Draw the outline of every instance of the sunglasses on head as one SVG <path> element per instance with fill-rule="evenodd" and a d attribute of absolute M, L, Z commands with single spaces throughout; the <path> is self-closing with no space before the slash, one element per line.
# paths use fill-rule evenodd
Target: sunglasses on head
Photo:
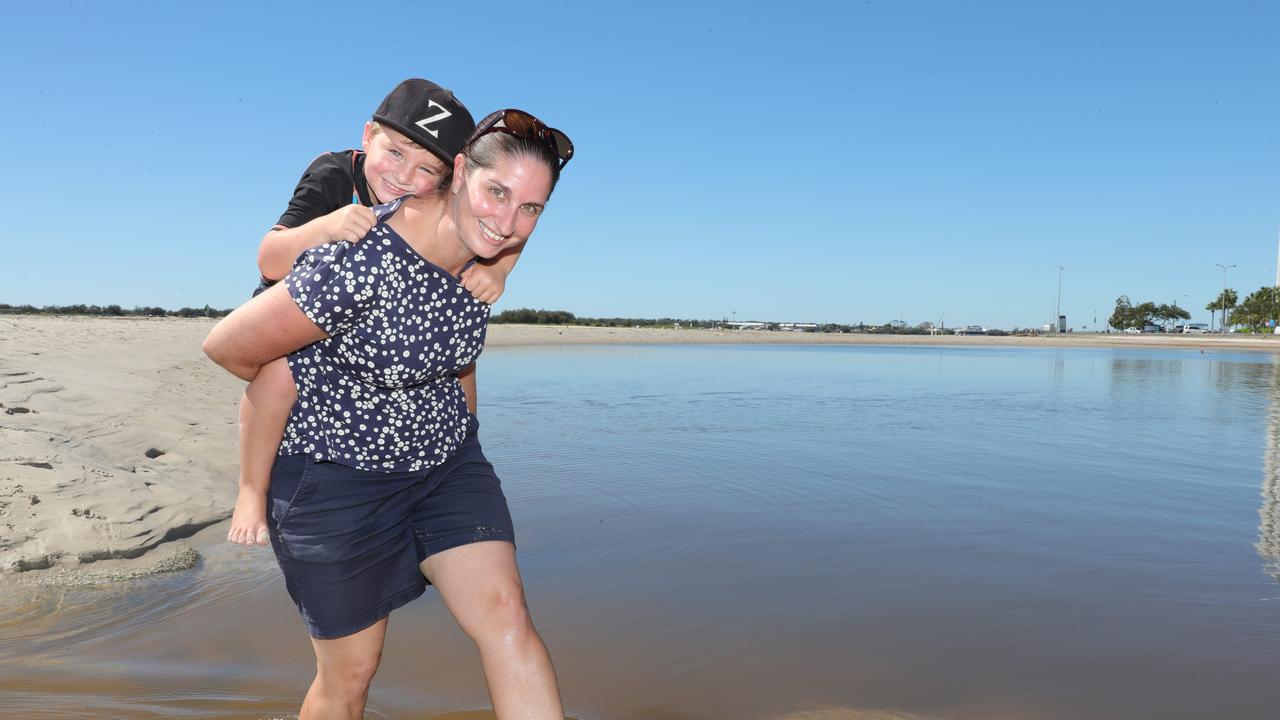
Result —
<path fill-rule="evenodd" d="M 524 111 L 513 109 L 506 109 L 493 113 L 481 121 L 468 144 L 473 143 L 481 137 L 492 132 L 503 132 L 517 137 L 540 140 L 553 150 L 559 159 L 559 166 L 561 170 L 573 156 L 574 149 L 572 143 L 563 131 L 547 126 L 534 116 Z"/>

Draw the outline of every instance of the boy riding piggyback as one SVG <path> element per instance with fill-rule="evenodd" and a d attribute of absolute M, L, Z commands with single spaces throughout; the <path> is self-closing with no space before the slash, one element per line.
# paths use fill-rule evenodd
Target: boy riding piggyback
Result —
<path fill-rule="evenodd" d="M 476 126 L 470 112 L 450 91 L 424 79 L 409 79 L 399 84 L 383 101 L 364 127 L 360 150 L 326 153 L 315 159 L 303 174 L 283 215 L 262 239 L 257 259 L 262 280 L 255 295 L 286 276 L 302 252 L 329 242 L 358 242 L 378 223 L 373 207 L 410 194 L 425 199 L 445 192 L 449 186 L 453 161 Z M 270 474 L 297 391 L 285 358 L 265 365 L 246 390 L 240 408 L 240 488 L 227 540 L 247 546 L 268 544 L 266 505 Z M 474 263 L 461 277 L 464 286 L 479 300 L 490 304 L 499 298 L 522 247 L 485 263 Z M 474 367 L 459 374 L 471 411 L 475 411 Z"/>

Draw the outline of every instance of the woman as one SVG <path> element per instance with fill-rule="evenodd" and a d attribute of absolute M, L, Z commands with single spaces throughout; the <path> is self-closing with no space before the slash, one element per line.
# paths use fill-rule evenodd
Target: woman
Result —
<path fill-rule="evenodd" d="M 503 110 L 484 118 L 454 164 L 454 175 L 444 204 L 406 197 L 378 208 L 379 222 L 361 243 L 321 246 L 306 253 L 285 280 L 233 312 L 216 326 L 203 345 L 208 356 L 237 376 L 251 380 L 263 365 L 285 354 L 299 394 L 271 478 L 270 538 L 287 586 L 313 638 L 318 671 L 302 706 L 301 718 L 360 718 L 380 657 L 389 613 L 435 584 L 452 615 L 478 646 L 497 717 L 563 718 L 551 660 L 529 617 L 515 558 L 513 529 L 499 483 L 482 452 L 456 374 L 480 354 L 489 308 L 471 296 L 457 279 L 470 263 L 523 243 L 531 233 L 573 148 L 567 137 L 520 110 Z"/>

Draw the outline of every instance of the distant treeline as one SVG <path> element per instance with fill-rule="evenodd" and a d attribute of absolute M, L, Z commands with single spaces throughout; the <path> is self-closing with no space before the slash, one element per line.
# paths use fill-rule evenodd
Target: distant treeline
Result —
<path fill-rule="evenodd" d="M 490 322 L 494 323 L 576 325 L 614 327 L 629 327 L 640 326 L 647 327 L 662 326 L 671 327 L 677 325 L 683 327 L 715 327 L 721 324 L 715 321 L 662 318 L 657 319 L 647 318 L 599 318 L 577 317 L 572 313 L 567 311 L 536 310 L 521 307 L 520 309 L 506 310 L 491 317 Z"/>
<path fill-rule="evenodd" d="M 0 314 L 47 315 L 72 315 L 118 317 L 222 317 L 230 313 L 232 309 L 216 309 L 206 305 L 202 308 L 192 308 L 186 307 L 174 310 L 151 306 L 136 306 L 132 308 L 124 308 L 114 304 L 105 306 L 80 304 L 64 306 L 49 306 L 37 307 L 30 305 L 13 305 L 0 303 Z"/>
<path fill-rule="evenodd" d="M 579 317 L 568 311 L 539 310 L 520 308 L 501 312 L 491 317 L 491 323 L 570 325 L 605 327 L 647 327 L 721 329 L 732 328 L 736 325 L 725 320 L 661 318 L 601 318 Z M 0 303 L 0 314 L 45 315 L 69 315 L 115 317 L 220 317 L 228 315 L 233 309 L 217 309 L 206 305 L 202 308 L 183 307 L 175 311 L 153 306 L 138 306 L 128 309 L 115 305 L 85 305 L 51 306 L 13 305 Z M 932 325 L 927 323 L 911 326 L 897 321 L 881 325 L 820 323 L 799 324 L 789 323 L 763 322 L 758 324 L 761 329 L 778 331 L 839 333 L 900 334 L 930 334 Z M 1005 335 L 1010 333 L 998 330 L 987 330 L 988 335 Z M 1015 329 L 1013 333 L 1035 332 Z"/>
<path fill-rule="evenodd" d="M 690 328 L 727 328 L 736 326 L 726 320 L 659 318 L 601 318 L 579 317 L 568 311 L 537 310 L 525 308 L 502 311 L 490 318 L 492 323 L 573 325 L 607 327 L 667 327 Z M 786 323 L 764 322 L 761 329 L 780 331 L 837 333 L 900 334 L 929 334 L 932 326 L 928 323 L 912 326 L 897 322 L 888 323 L 881 325 L 820 323 L 798 325 Z M 1002 331 L 992 330 L 987 334 L 1009 334 Z"/>

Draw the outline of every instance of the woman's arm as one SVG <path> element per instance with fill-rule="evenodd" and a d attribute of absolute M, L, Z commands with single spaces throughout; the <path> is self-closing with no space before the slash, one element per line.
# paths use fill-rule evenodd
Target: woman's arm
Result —
<path fill-rule="evenodd" d="M 216 363 L 241 379 L 252 380 L 262 366 L 275 359 L 329 336 L 305 315 L 289 294 L 284 283 L 279 283 L 238 308 L 216 325 L 202 345 L 204 352 Z"/>

